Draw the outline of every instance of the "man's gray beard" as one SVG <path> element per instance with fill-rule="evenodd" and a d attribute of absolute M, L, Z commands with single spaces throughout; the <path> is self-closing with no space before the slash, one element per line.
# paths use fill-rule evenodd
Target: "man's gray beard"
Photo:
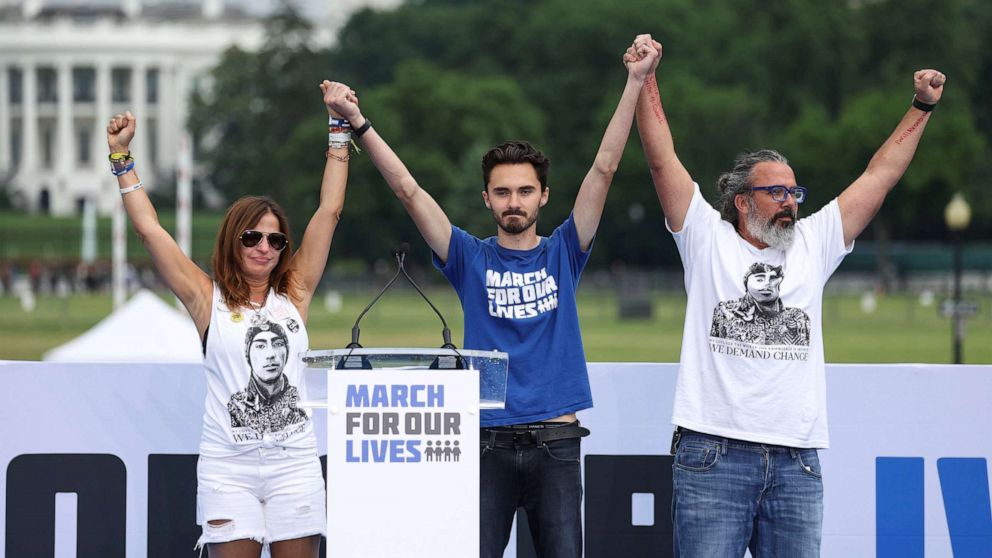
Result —
<path fill-rule="evenodd" d="M 752 207 L 751 211 L 748 211 L 745 221 L 745 226 L 749 234 L 758 241 L 774 248 L 785 250 L 791 246 L 795 236 L 795 221 L 790 221 L 788 225 L 784 226 L 780 226 L 776 224 L 777 219 L 770 221 L 762 219 L 757 213 L 756 208 Z"/>

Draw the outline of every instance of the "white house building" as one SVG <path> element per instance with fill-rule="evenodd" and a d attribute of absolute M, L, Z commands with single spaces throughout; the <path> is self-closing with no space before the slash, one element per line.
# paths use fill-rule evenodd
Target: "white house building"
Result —
<path fill-rule="evenodd" d="M 105 125 L 113 114 L 130 109 L 139 119 L 138 133 L 131 147 L 148 188 L 174 187 L 180 143 L 185 134 L 190 94 L 230 45 L 255 51 L 263 41 L 263 27 L 258 14 L 273 6 L 230 0 L 33 0 L 0 0 L 0 186 L 20 209 L 63 216 L 77 213 L 87 200 L 95 203 L 98 213 L 108 214 L 117 202 L 114 177 L 108 171 Z M 352 12 L 364 6 L 395 7 L 399 0 L 336 0 L 329 5 L 317 0 L 300 7 L 326 24 L 318 26 L 317 41 L 327 42 Z"/>
<path fill-rule="evenodd" d="M 203 0 L 0 0 L 0 183 L 16 206 L 30 212 L 58 215 L 76 214 L 87 201 L 95 202 L 99 214 L 108 214 L 117 202 L 114 179 L 108 169 L 105 126 L 112 114 L 129 109 L 139 117 L 139 128 L 131 147 L 148 188 L 173 187 L 180 142 L 185 135 L 191 90 L 199 87 L 224 50 L 233 44 L 247 51 L 258 49 L 263 40 L 263 24 L 258 14 L 272 8 L 256 2 Z M 300 6 L 326 23 L 318 26 L 317 40 L 327 43 L 353 11 L 365 6 L 393 7 L 399 0 L 337 0 Z M 329 11 L 316 15 L 322 6 Z"/>
<path fill-rule="evenodd" d="M 45 3 L 38 0 L 27 0 L 17 3 L 0 0 L 0 180 L 17 206 L 29 211 L 63 215 L 76 213 L 88 199 L 95 202 L 100 213 L 108 214 L 116 201 L 115 182 L 108 170 L 105 125 L 114 113 L 129 109 L 138 116 L 140 125 L 132 146 L 145 178 L 172 176 L 176 166 L 178 145 L 186 124 L 190 91 L 218 60 L 221 53 L 232 44 L 251 50 L 260 46 L 263 37 L 261 21 L 227 8 L 218 0 L 208 0 L 200 4 L 162 3 L 144 7 L 136 0 L 111 3 Z"/>

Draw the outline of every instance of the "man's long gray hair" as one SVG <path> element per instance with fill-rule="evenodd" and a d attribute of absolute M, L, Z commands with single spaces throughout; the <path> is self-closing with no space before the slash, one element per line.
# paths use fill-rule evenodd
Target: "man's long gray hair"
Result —
<path fill-rule="evenodd" d="M 723 174 L 717 179 L 717 186 L 720 192 L 719 206 L 722 218 L 733 224 L 736 229 L 739 221 L 739 215 L 735 203 L 736 196 L 740 194 L 750 195 L 752 186 L 751 175 L 753 169 L 758 163 L 767 162 L 775 162 L 788 164 L 787 159 L 776 150 L 764 149 L 758 151 L 740 154 L 734 162 L 733 170 Z"/>

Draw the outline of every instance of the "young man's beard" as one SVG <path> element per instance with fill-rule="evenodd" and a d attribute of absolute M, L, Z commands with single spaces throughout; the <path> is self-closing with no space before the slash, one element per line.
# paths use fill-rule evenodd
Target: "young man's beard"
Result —
<path fill-rule="evenodd" d="M 765 221 L 757 212 L 756 205 L 752 198 L 749 202 L 750 207 L 746 217 L 744 225 L 749 234 L 755 239 L 771 247 L 785 250 L 791 246 L 795 235 L 795 224 L 797 216 L 791 209 L 784 209 Z M 791 221 L 783 225 L 779 225 L 777 220 L 781 217 L 790 217 Z"/>
<path fill-rule="evenodd" d="M 493 212 L 493 218 L 500 229 L 509 234 L 519 234 L 531 227 L 536 221 L 538 216 L 539 210 L 535 209 L 534 213 L 528 217 L 523 212 L 513 211 L 512 210 L 506 211 L 500 216 Z M 516 215 L 522 217 L 522 219 L 514 219 L 504 224 L 502 217 L 510 216 L 508 215 Z"/>

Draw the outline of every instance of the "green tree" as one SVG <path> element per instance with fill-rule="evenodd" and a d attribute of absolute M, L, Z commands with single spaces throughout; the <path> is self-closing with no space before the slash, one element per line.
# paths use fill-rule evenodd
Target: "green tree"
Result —
<path fill-rule="evenodd" d="M 801 181 L 814 188 L 808 211 L 816 210 L 856 177 L 909 105 L 911 72 L 924 67 L 938 67 L 949 76 L 948 91 L 929 126 L 916 159 L 865 237 L 938 238 L 945 234 L 939 213 L 952 191 L 964 190 L 976 211 L 971 235 L 992 235 L 992 192 L 981 184 L 992 169 L 987 153 L 992 127 L 992 107 L 985 99 L 992 84 L 992 3 L 975 0 L 885 0 L 814 3 L 798 0 L 771 3 L 754 0 L 631 0 L 619 4 L 590 0 L 419 0 L 390 11 L 363 10 L 352 16 L 329 51 L 311 51 L 309 25 L 290 11 L 270 20 L 267 43 L 258 54 L 230 50 L 213 73 L 212 96 L 195 100 L 192 122 L 211 181 L 230 198 L 246 193 L 271 193 L 288 204 L 298 227 L 314 208 L 321 171 L 324 121 L 315 86 L 324 78 L 346 82 L 358 91 L 365 112 L 455 222 L 477 234 L 492 234 L 492 224 L 480 201 L 479 158 L 487 148 L 504 139 L 530 139 L 551 157 L 552 200 L 542 212 L 541 231 L 544 235 L 570 211 L 577 187 L 588 169 L 624 82 L 620 55 L 636 34 L 650 32 L 663 42 L 665 55 L 657 75 L 680 157 L 708 197 L 715 179 L 741 151 L 766 147 L 778 148 L 791 158 Z M 673 245 L 668 240 L 638 140 L 633 132 L 604 213 L 592 265 L 678 265 Z M 334 251 L 348 257 L 373 259 L 403 239 L 418 247 L 416 230 L 367 160 L 359 154 L 354 160 L 344 221 Z"/>
<path fill-rule="evenodd" d="M 492 234 L 492 220 L 482 201 L 481 156 L 488 148 L 507 138 L 528 137 L 539 141 L 544 136 L 544 117 L 526 99 L 515 82 L 500 76 L 482 77 L 442 70 L 428 63 L 412 60 L 398 68 L 394 82 L 359 92 L 363 112 L 395 150 L 421 185 L 442 205 L 452 222 L 477 234 Z M 362 155 L 353 158 L 346 211 L 348 255 L 358 257 L 368 254 L 388 254 L 388 249 L 402 241 L 418 244 L 419 233 L 370 161 Z"/>
<path fill-rule="evenodd" d="M 879 235 L 883 238 L 926 239 L 943 237 L 943 208 L 954 192 L 978 193 L 973 175 L 987 149 L 987 139 L 976 129 L 967 103 L 956 103 L 952 99 L 934 112 L 914 159 L 903 178 L 889 195 L 867 236 Z M 811 188 L 810 209 L 817 208 L 836 196 L 863 171 L 874 153 L 889 135 L 909 107 L 905 96 L 891 91 L 865 91 L 844 106 L 839 118 L 831 119 L 821 107 L 810 106 L 785 133 L 782 141 L 801 182 Z M 910 89 L 907 81 L 899 90 L 904 91 Z"/>
<path fill-rule="evenodd" d="M 296 127 L 309 118 L 324 114 L 317 85 L 321 79 L 319 57 L 310 47 L 311 25 L 293 10 L 287 9 L 267 20 L 265 44 L 258 53 L 250 53 L 234 48 L 227 50 L 212 72 L 208 95 L 195 94 L 191 106 L 190 126 L 197 146 L 197 156 L 207 170 L 207 179 L 230 201 L 245 194 L 269 195 L 286 204 L 286 184 L 294 181 L 294 168 L 280 164 L 276 155 L 296 133 Z M 311 176 L 310 189 L 319 189 L 320 170 Z M 304 226 L 294 208 L 289 208 L 298 231 Z M 319 143 L 312 150 L 320 153 Z"/>

